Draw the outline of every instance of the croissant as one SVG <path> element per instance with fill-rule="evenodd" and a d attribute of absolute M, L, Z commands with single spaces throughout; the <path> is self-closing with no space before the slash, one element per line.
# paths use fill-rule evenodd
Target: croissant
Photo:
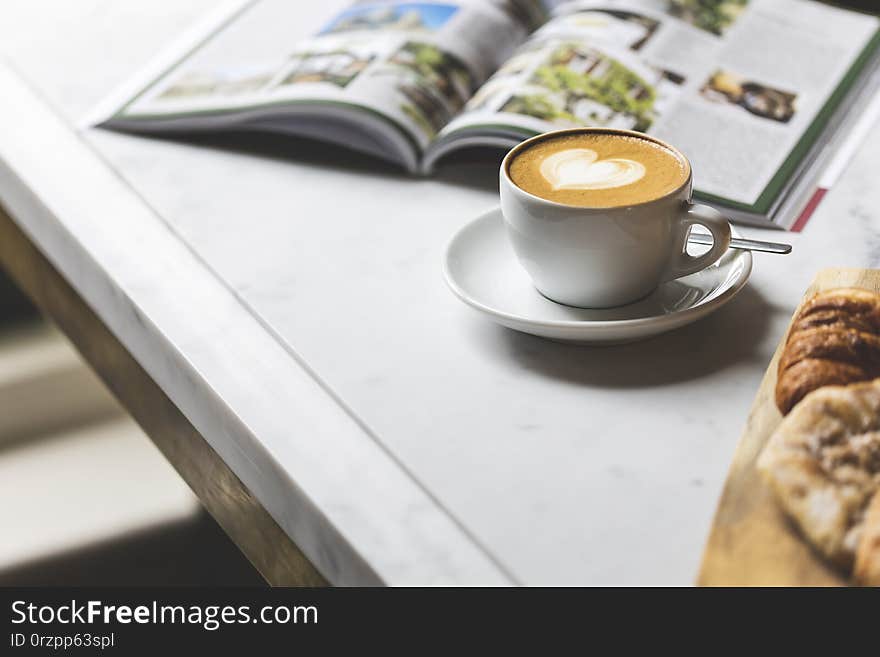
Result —
<path fill-rule="evenodd" d="M 880 295 L 870 291 L 858 288 L 837 288 L 818 293 L 805 303 L 798 315 L 798 318 L 804 318 L 813 317 L 820 313 L 835 313 L 843 319 L 852 318 L 858 318 L 872 328 L 873 332 L 880 332 Z"/>
<path fill-rule="evenodd" d="M 827 385 L 844 385 L 880 377 L 880 295 L 865 290 L 853 288 L 840 288 L 817 294 L 807 301 L 795 318 L 779 362 L 775 395 L 777 407 L 785 415 L 804 397 L 814 390 Z"/>

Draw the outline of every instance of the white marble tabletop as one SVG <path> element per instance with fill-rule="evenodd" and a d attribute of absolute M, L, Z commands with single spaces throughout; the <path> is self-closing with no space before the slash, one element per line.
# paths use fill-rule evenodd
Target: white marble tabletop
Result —
<path fill-rule="evenodd" d="M 454 231 L 496 202 L 495 171 L 478 163 L 448 167 L 434 180 L 413 180 L 375 162 L 297 140 L 257 139 L 235 148 L 161 141 L 74 128 L 87 111 L 217 3 L 213 0 L 128 3 L 6 0 L 0 14 L 0 201 L 326 576 L 334 583 L 443 584 L 692 584 L 726 472 L 756 389 L 792 311 L 817 270 L 831 266 L 873 267 L 880 259 L 879 131 L 871 135 L 801 235 L 789 235 L 795 251 L 787 257 L 757 255 L 750 285 L 730 304 L 699 323 L 640 344 L 600 348 L 567 346 L 504 330 L 473 314 L 447 291 L 441 277 L 441 254 Z M 302 24 L 291 26 L 291 40 L 308 33 L 346 0 L 304 4 Z M 744 228 L 745 235 L 778 239 L 780 233 Z"/>

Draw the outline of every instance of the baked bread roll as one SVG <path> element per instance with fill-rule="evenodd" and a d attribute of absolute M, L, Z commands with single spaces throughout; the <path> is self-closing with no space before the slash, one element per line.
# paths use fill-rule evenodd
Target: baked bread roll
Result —
<path fill-rule="evenodd" d="M 784 371 L 804 360 L 812 359 L 829 361 L 861 367 L 866 373 L 880 371 L 880 336 L 875 334 L 848 328 L 825 326 L 804 330 L 791 334 L 780 360 L 779 369 Z"/>
<path fill-rule="evenodd" d="M 871 291 L 860 288 L 836 288 L 818 293 L 804 304 L 798 316 L 802 318 L 812 317 L 823 313 L 834 313 L 843 319 L 855 317 L 860 318 L 876 332 L 880 331 L 880 295 Z"/>
<path fill-rule="evenodd" d="M 782 422 L 769 440 L 757 464 L 783 509 L 796 523 L 809 542 L 824 556 L 847 571 L 852 567 L 861 538 L 867 505 L 880 489 L 880 380 L 844 386 L 826 386 L 807 395 Z M 861 568 L 868 573 L 876 567 L 877 551 L 866 548 L 873 555 L 860 560 Z"/>
<path fill-rule="evenodd" d="M 866 317 L 857 315 L 850 315 L 839 310 L 823 310 L 804 317 L 799 314 L 792 326 L 792 333 L 804 330 L 826 326 L 826 327 L 849 328 L 866 332 L 877 332 L 876 328 L 870 324 Z"/>
<path fill-rule="evenodd" d="M 786 414 L 810 392 L 826 385 L 839 385 L 870 380 L 880 376 L 880 296 L 870 291 L 853 288 L 840 288 L 817 294 L 806 302 L 794 320 L 780 360 L 777 372 L 776 403 L 781 413 Z"/>
<path fill-rule="evenodd" d="M 856 582 L 864 586 L 880 587 L 880 489 L 874 495 L 869 505 L 864 518 L 861 538 L 857 549 L 854 576 Z"/>
<path fill-rule="evenodd" d="M 784 415 L 788 414 L 796 404 L 811 392 L 828 385 L 846 385 L 847 383 L 865 381 L 871 378 L 861 367 L 832 360 L 820 359 L 804 359 L 789 368 L 779 375 L 776 388 L 776 402 L 779 409 Z"/>

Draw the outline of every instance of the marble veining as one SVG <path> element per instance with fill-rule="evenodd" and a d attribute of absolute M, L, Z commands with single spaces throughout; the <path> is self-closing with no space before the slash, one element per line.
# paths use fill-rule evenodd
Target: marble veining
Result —
<path fill-rule="evenodd" d="M 175 403 L 329 580 L 341 584 L 393 584 L 512 583 L 510 575 L 385 451 L 366 435 L 362 424 L 342 408 L 191 251 L 115 174 L 6 67 L 0 64 L 0 88 L 5 89 L 0 121 L 11 123 L 16 116 L 23 130 L 0 140 L 0 195 L 7 210 L 77 289 Z"/>

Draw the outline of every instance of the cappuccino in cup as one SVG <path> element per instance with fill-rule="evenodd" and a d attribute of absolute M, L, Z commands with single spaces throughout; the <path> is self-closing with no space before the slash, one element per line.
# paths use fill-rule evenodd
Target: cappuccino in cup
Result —
<path fill-rule="evenodd" d="M 500 170 L 501 205 L 507 231 L 518 258 L 543 296 L 570 306 L 602 308 L 628 304 L 650 294 L 660 283 L 698 272 L 715 262 L 729 247 L 730 229 L 728 221 L 711 207 L 691 203 L 692 173 L 688 159 L 672 146 L 650 136 L 630 131 L 599 128 L 579 128 L 542 134 L 517 145 L 506 155 Z M 714 239 L 711 249 L 699 256 L 688 255 L 686 247 L 689 230 L 695 223 L 707 227 Z"/>
<path fill-rule="evenodd" d="M 594 132 L 562 135 L 556 138 L 540 140 L 518 153 L 509 166 L 510 177 L 517 186 L 530 193 L 553 202 L 582 207 L 607 208 L 651 201 L 671 193 L 686 183 L 690 173 L 688 162 L 658 142 L 638 137 L 610 133 Z"/>

